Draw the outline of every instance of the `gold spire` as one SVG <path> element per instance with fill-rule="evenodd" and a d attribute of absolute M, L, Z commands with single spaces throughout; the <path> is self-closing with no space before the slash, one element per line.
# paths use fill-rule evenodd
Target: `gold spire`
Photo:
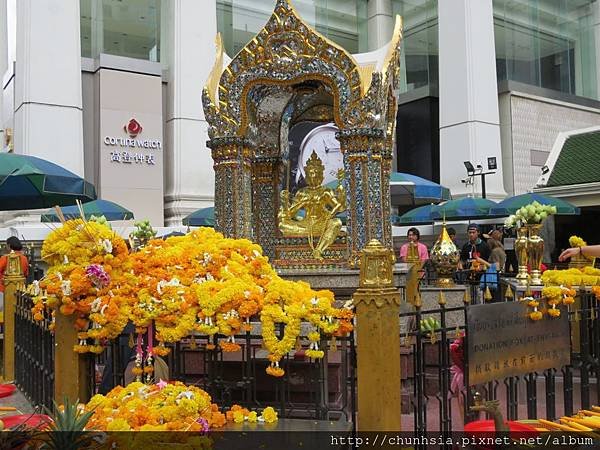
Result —
<path fill-rule="evenodd" d="M 311 155 L 306 164 L 306 169 L 308 170 L 313 167 L 317 170 L 322 171 L 320 172 L 324 171 L 324 166 L 321 160 L 318 156 L 315 150 L 314 152 L 314 149 Z"/>
<path fill-rule="evenodd" d="M 220 32 L 215 36 L 216 55 L 215 62 L 209 76 L 205 87 L 212 102 L 218 111 L 219 105 L 217 94 L 219 84 L 222 71 L 223 71 L 223 58 L 224 48 L 221 34 Z"/>

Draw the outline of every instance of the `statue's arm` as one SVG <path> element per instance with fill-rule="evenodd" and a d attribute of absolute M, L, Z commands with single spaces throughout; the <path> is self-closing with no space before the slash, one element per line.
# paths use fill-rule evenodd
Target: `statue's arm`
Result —
<path fill-rule="evenodd" d="M 302 193 L 303 192 L 298 192 L 294 198 L 294 202 L 292 204 L 289 208 L 289 213 L 294 219 L 298 211 L 299 211 L 305 207 L 307 202 L 307 196 Z"/>
<path fill-rule="evenodd" d="M 344 205 L 338 198 L 336 194 L 332 191 L 324 191 L 323 204 L 330 208 L 330 213 L 332 217 L 345 210 Z"/>

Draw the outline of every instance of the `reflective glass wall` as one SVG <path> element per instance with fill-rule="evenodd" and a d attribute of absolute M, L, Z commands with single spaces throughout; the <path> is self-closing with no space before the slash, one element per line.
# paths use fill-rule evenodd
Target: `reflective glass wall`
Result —
<path fill-rule="evenodd" d="M 323 35 L 352 53 L 367 52 L 367 0 L 296 0 L 292 3 L 302 18 Z M 272 12 L 274 0 L 217 0 L 217 26 L 222 35 L 227 54 L 232 57 L 243 48 L 266 23 Z"/>
<path fill-rule="evenodd" d="M 403 16 L 404 36 L 403 47 L 405 80 L 401 85 L 401 93 L 429 85 L 437 86 L 438 82 L 438 21 L 437 0 L 393 0 L 393 14 Z"/>
<path fill-rule="evenodd" d="M 498 80 L 510 80 L 580 96 L 598 99 L 596 52 L 596 41 L 594 23 L 599 24 L 599 6 L 597 0 L 493 0 L 494 15 L 496 58 Z"/>
<path fill-rule="evenodd" d="M 80 0 L 81 47 L 82 57 L 97 57 L 100 53 L 146 60 L 160 62 L 161 44 L 160 40 L 161 28 L 161 0 Z"/>

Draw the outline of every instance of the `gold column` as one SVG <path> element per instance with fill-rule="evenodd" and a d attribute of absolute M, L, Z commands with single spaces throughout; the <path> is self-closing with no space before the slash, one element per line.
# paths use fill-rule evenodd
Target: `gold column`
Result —
<path fill-rule="evenodd" d="M 393 265 L 395 260 L 393 250 L 384 247 L 378 240 L 371 240 L 361 252 L 360 286 L 352 298 L 356 308 L 357 371 L 358 381 L 358 417 L 357 430 L 362 431 L 380 431 L 401 430 L 400 326 L 400 292 L 393 285 Z"/>
<path fill-rule="evenodd" d="M 72 402 L 81 401 L 86 403 L 89 399 L 89 387 L 90 383 L 87 362 L 87 357 L 74 351 L 73 347 L 77 342 L 77 332 L 74 326 L 75 316 L 66 316 L 59 312 L 57 312 L 55 320 L 55 352 L 54 361 L 55 369 L 54 398 L 57 403 L 62 404 L 65 397 L 69 398 Z"/>
<path fill-rule="evenodd" d="M 4 277 L 4 284 L 5 288 L 4 295 L 4 340 L 3 344 L 4 358 L 4 380 L 11 381 L 15 379 L 15 323 L 16 301 L 17 291 L 24 287 L 25 279 L 21 266 L 20 256 L 12 251 L 8 256 L 8 262 Z"/>

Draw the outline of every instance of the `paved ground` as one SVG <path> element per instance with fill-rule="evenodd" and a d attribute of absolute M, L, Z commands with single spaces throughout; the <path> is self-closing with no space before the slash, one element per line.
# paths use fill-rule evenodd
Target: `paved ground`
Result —
<path fill-rule="evenodd" d="M 15 412 L 12 411 L 8 412 L 1 411 L 0 414 L 2 415 L 25 414 L 30 414 L 34 412 L 34 408 L 30 404 L 23 394 L 17 389 L 13 394 L 7 397 L 0 398 L 0 407 L 14 407 L 18 410 Z"/>

